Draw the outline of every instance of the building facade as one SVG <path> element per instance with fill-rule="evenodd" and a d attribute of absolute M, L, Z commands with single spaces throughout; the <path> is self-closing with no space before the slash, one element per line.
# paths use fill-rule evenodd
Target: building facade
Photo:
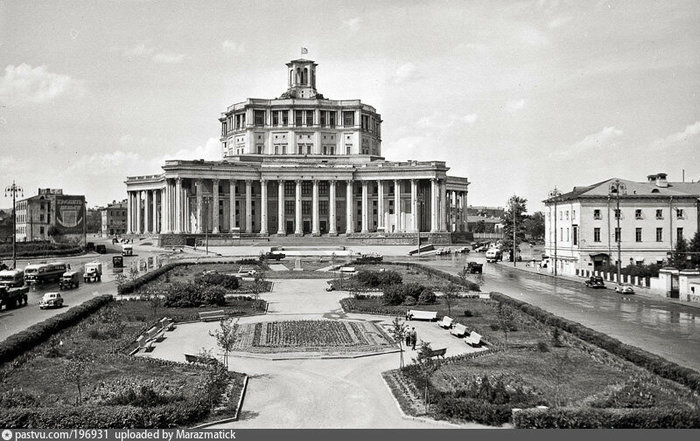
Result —
<path fill-rule="evenodd" d="M 503 238 L 503 218 L 505 211 L 503 207 L 469 206 L 467 209 L 467 227 L 469 231 L 473 233 L 475 239 L 499 239 Z"/>
<path fill-rule="evenodd" d="M 381 155 L 381 117 L 375 108 L 358 100 L 329 100 L 316 91 L 316 62 L 300 59 L 287 64 L 287 90 L 277 99 L 251 99 L 229 106 L 219 119 L 221 126 L 222 161 L 166 161 L 161 175 L 127 177 L 127 232 L 137 234 L 156 234 L 167 237 L 164 242 L 178 243 L 184 237 L 211 232 L 213 241 L 236 237 L 300 236 L 343 235 L 349 238 L 410 237 L 422 232 L 437 242 L 449 242 L 450 231 L 466 231 L 468 178 L 447 176 L 448 168 L 444 161 L 387 161 Z"/>
<path fill-rule="evenodd" d="M 60 236 L 64 240 L 75 240 L 80 241 L 84 240 L 86 222 L 85 215 L 85 197 L 81 195 L 64 195 L 62 189 L 39 188 L 36 195 L 16 202 L 16 236 L 18 241 L 43 241 L 51 239 L 50 230 L 55 233 L 56 237 Z"/>
<path fill-rule="evenodd" d="M 104 237 L 116 235 L 121 235 L 127 233 L 127 201 L 126 199 L 120 202 L 113 201 L 104 208 L 100 210 L 101 222 L 101 235 Z"/>
<path fill-rule="evenodd" d="M 553 196 L 545 201 L 545 252 L 552 259 L 551 272 L 555 265 L 560 274 L 575 275 L 577 270 L 595 271 L 605 264 L 616 264 L 618 260 L 618 241 L 620 241 L 620 261 L 622 267 L 632 264 L 661 264 L 675 248 L 679 238 L 690 239 L 700 229 L 700 183 L 672 182 L 667 181 L 665 172 L 648 176 L 646 181 L 638 182 L 619 179 L 611 179 L 585 187 L 576 187 L 569 193 Z"/>

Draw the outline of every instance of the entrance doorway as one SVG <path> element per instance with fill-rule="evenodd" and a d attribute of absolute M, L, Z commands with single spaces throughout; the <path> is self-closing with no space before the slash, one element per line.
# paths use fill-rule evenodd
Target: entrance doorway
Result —
<path fill-rule="evenodd" d="M 304 234 L 309 234 L 311 231 L 311 222 L 308 220 L 303 220 L 303 230 L 302 230 Z"/>
<path fill-rule="evenodd" d="M 677 274 L 671 274 L 671 290 L 669 294 L 671 298 L 679 299 L 679 275 Z"/>
<path fill-rule="evenodd" d="M 286 233 L 289 234 L 293 234 L 294 232 L 294 221 L 290 220 L 287 220 L 286 223 Z"/>

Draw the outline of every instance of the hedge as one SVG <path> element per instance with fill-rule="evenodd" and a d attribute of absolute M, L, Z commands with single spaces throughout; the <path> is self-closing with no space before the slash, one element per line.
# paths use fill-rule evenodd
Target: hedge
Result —
<path fill-rule="evenodd" d="M 80 254 L 84 253 L 85 250 L 81 247 L 74 247 L 70 248 L 60 249 L 36 250 L 17 251 L 17 257 L 41 257 L 48 256 L 46 257 L 64 256 Z M 0 258 L 6 258 L 12 256 L 12 252 L 0 252 Z"/>
<path fill-rule="evenodd" d="M 479 285 L 466 279 L 463 283 L 462 278 L 437 269 L 412 262 L 383 262 L 384 265 L 391 265 L 417 268 L 432 275 L 443 278 L 456 285 L 464 287 L 471 291 L 480 291 Z"/>
<path fill-rule="evenodd" d="M 504 295 L 502 293 L 492 292 L 491 299 L 519 309 L 523 312 L 548 325 L 557 327 L 589 343 L 604 349 L 609 352 L 648 370 L 661 377 L 683 384 L 696 392 L 700 392 L 700 373 L 692 369 L 684 367 L 642 349 L 622 343 L 618 340 L 607 335 L 593 330 L 576 322 L 568 320 L 550 313 L 540 308 Z"/>
<path fill-rule="evenodd" d="M 59 331 L 74 325 L 98 310 L 103 306 L 112 301 L 112 295 L 103 295 L 91 299 L 79 305 L 73 307 L 65 312 L 54 316 L 33 325 L 24 330 L 10 336 L 0 343 L 0 364 L 10 361 L 17 356 L 45 341 L 51 336 Z"/>
<path fill-rule="evenodd" d="M 516 428 L 653 428 L 670 428 L 675 429 L 700 428 L 700 415 L 697 411 L 661 408 L 627 409 L 568 408 L 554 408 L 550 409 L 526 409 L 513 412 L 513 422 Z"/>

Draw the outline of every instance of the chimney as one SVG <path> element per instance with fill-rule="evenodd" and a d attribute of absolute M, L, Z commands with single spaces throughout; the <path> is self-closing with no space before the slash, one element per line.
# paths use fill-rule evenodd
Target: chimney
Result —
<path fill-rule="evenodd" d="M 668 187 L 668 183 L 667 178 L 666 180 L 667 174 L 665 173 L 658 173 L 656 177 L 656 186 L 662 188 L 666 188 Z"/>
<path fill-rule="evenodd" d="M 651 183 L 656 181 L 657 176 L 656 174 L 652 174 L 647 176 L 648 182 L 650 182 Z"/>

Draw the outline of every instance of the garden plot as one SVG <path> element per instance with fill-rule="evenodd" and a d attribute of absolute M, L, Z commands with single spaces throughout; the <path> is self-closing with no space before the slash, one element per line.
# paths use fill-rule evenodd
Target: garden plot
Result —
<path fill-rule="evenodd" d="M 373 322 L 354 321 L 318 320 L 305 320 L 301 321 L 281 321 L 257 323 L 240 325 L 238 329 L 238 341 L 233 349 L 237 351 L 262 352 L 275 352 L 331 350 L 340 351 L 375 351 L 393 348 L 394 343 L 387 333 Z"/>
<path fill-rule="evenodd" d="M 289 271 L 289 268 L 283 264 L 268 264 L 269 267 L 271 271 L 279 272 L 282 271 Z"/>

